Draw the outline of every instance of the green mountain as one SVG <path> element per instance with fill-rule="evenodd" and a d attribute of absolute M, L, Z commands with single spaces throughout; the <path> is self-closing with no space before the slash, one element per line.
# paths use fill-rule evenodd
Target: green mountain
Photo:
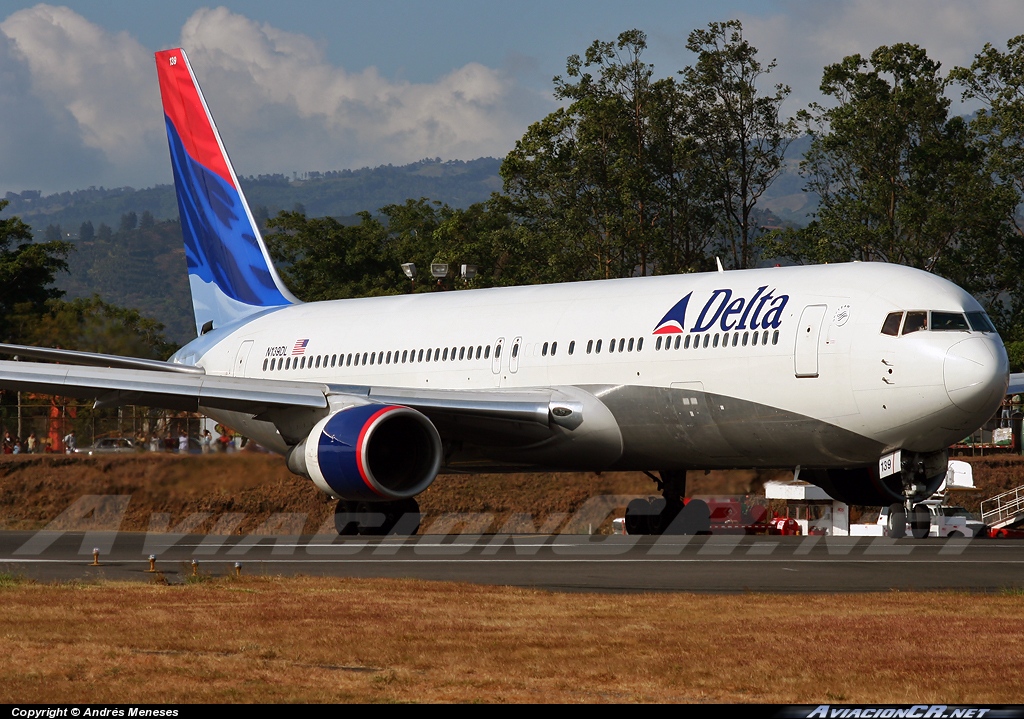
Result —
<path fill-rule="evenodd" d="M 425 197 L 461 208 L 486 200 L 492 192 L 501 190 L 499 171 L 501 160 L 492 157 L 467 161 L 443 161 L 431 158 L 405 166 L 388 166 L 287 176 L 279 174 L 239 178 L 254 215 L 259 219 L 301 206 L 309 216 L 347 217 L 364 210 L 373 212 L 386 204 L 403 203 L 406 199 Z M 159 185 L 139 190 L 130 187 L 114 188 L 95 188 L 44 195 L 37 191 L 7 192 L 5 199 L 11 201 L 5 213 L 21 216 L 40 236 L 48 226 L 60 226 L 64 237 L 76 237 L 83 222 L 90 221 L 97 229 L 101 223 L 116 227 L 124 214 L 132 212 L 139 216 L 148 211 L 155 220 L 177 219 L 178 211 L 173 185 Z"/>

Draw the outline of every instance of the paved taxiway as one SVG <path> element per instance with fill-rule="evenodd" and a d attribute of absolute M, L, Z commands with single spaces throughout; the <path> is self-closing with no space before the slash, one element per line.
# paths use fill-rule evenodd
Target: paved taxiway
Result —
<path fill-rule="evenodd" d="M 179 535 L 158 533 L 4 532 L 0 534 L 0 570 L 44 581 L 105 579 L 151 581 L 148 556 L 156 555 L 156 567 L 168 582 L 183 582 L 193 571 L 193 559 L 199 572 L 216 576 L 234 574 L 237 561 L 245 574 L 413 578 L 533 587 L 564 591 L 823 592 L 956 589 L 979 591 L 1024 589 L 1024 541 L 745 536 L 653 537 L 562 535 L 424 535 L 400 539 L 317 536 L 273 536 Z M 100 566 L 91 566 L 93 548 L 100 549 Z"/>

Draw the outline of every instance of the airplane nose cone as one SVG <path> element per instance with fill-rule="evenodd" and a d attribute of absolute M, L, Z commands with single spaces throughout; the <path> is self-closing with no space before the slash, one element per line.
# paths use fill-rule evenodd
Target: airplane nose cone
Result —
<path fill-rule="evenodd" d="M 947 352 L 943 366 L 943 376 L 945 388 L 950 399 L 958 408 L 973 413 L 988 411 L 995 412 L 1006 391 L 1008 379 L 1008 361 L 1004 349 L 997 344 L 981 337 L 972 337 L 953 345 Z"/>

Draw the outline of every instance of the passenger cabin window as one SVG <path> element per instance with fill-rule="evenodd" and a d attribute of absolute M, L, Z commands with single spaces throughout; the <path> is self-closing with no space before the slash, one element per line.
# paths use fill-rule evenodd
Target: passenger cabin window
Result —
<path fill-rule="evenodd" d="M 569 355 L 573 355 L 575 346 L 575 340 L 571 341 L 570 340 L 570 344 L 568 348 L 568 353 Z"/>
<path fill-rule="evenodd" d="M 928 313 L 925 311 L 912 311 L 906 313 L 906 318 L 904 322 L 902 334 L 907 335 L 914 332 L 928 329 Z"/>

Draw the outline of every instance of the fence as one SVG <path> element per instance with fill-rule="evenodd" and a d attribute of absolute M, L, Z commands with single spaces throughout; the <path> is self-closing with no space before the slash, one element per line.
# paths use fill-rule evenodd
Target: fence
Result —
<path fill-rule="evenodd" d="M 205 426 L 206 417 L 202 414 L 135 406 L 94 408 L 92 403 L 31 395 L 24 393 L 5 392 L 0 399 L 0 425 L 4 436 L 5 451 L 9 450 L 8 435 L 11 444 L 18 442 L 20 451 L 27 451 L 29 437 L 34 435 L 37 452 L 65 452 L 64 438 L 74 431 L 76 445 L 84 448 L 105 437 L 125 437 L 132 440 L 140 449 L 178 450 L 179 437 L 183 434 L 189 438 L 190 449 L 198 448 L 198 437 Z"/>

